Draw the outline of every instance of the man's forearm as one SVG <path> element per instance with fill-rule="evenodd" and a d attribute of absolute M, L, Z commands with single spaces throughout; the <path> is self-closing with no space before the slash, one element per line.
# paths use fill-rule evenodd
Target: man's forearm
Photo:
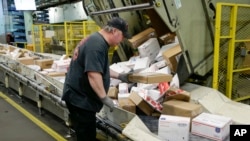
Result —
<path fill-rule="evenodd" d="M 119 75 L 118 73 L 110 69 L 110 77 L 112 78 L 116 78 L 117 79 Z"/>

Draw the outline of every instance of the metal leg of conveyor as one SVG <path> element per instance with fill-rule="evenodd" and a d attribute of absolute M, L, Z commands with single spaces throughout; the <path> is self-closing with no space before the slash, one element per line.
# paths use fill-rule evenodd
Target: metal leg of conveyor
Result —
<path fill-rule="evenodd" d="M 42 105 L 41 98 L 39 92 L 36 92 L 37 102 L 37 104 L 39 115 L 42 115 Z"/>
<path fill-rule="evenodd" d="M 5 75 L 5 87 L 9 90 L 8 87 L 9 89 L 9 77 L 7 73 Z M 10 91 L 8 91 L 8 92 L 9 92 Z"/>
<path fill-rule="evenodd" d="M 19 81 L 18 93 L 20 97 L 20 102 L 23 103 L 23 84 L 20 82 Z"/>
<path fill-rule="evenodd" d="M 65 123 L 68 128 L 67 134 L 66 137 L 67 138 L 73 137 L 71 136 L 75 133 L 73 129 L 72 128 L 72 124 L 70 118 L 68 118 L 68 119 Z"/>

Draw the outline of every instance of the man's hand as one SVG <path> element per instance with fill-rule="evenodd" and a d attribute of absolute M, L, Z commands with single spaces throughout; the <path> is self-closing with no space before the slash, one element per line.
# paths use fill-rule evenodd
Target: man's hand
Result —
<path fill-rule="evenodd" d="M 109 107 L 111 112 L 113 111 L 114 105 L 113 100 L 107 96 L 105 96 L 105 97 L 101 99 L 102 103 Z"/>
<path fill-rule="evenodd" d="M 131 71 L 130 73 L 120 73 L 118 76 L 118 80 L 119 78 L 122 82 L 131 83 L 128 78 L 131 73 L 132 75 Z"/>

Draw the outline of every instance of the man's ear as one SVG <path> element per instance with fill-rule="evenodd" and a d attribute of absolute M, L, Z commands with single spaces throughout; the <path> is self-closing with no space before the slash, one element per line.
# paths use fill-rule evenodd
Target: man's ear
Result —
<path fill-rule="evenodd" d="M 116 28 L 112 28 L 112 34 L 114 34 L 115 33 L 117 29 Z"/>

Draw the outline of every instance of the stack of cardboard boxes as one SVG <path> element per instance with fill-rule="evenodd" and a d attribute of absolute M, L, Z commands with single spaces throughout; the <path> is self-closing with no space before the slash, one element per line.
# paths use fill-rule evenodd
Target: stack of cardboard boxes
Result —
<path fill-rule="evenodd" d="M 159 118 L 158 131 L 158 136 L 164 140 L 177 141 L 181 140 L 188 141 L 190 132 L 195 135 L 201 136 L 216 140 L 223 140 L 229 135 L 229 126 L 232 122 L 231 118 L 205 113 L 202 106 L 197 103 L 190 102 L 190 93 L 180 88 L 178 81 L 178 75 L 176 74 L 176 70 L 178 62 L 178 57 L 182 52 L 181 48 L 177 42 L 174 42 L 174 36 L 171 35 L 159 38 L 153 28 L 149 28 L 144 31 L 136 35 L 131 39 L 129 41 L 132 48 L 138 51 L 136 56 L 131 57 L 128 61 L 110 65 L 110 69 L 119 73 L 127 73 L 133 70 L 133 73 L 128 76 L 131 83 L 124 83 L 118 80 L 111 79 L 111 84 L 107 95 L 112 98 L 122 108 L 130 112 L 137 114 L 144 114 L 148 116 L 156 116 Z M 43 59 L 32 56 L 27 52 L 16 48 L 10 48 L 7 50 L 4 48 L 0 48 L 2 53 L 9 55 L 25 65 L 35 65 L 40 67 L 40 73 L 52 76 L 65 76 L 71 59 L 64 56 L 60 60 L 47 59 Z"/>
<path fill-rule="evenodd" d="M 1 49 L 0 49 L 2 53 L 3 54 L 7 56 L 12 58 L 12 59 L 16 60 L 22 64 L 32 68 L 38 68 L 40 69 L 35 69 L 42 74 L 48 75 L 53 77 L 64 76 L 66 72 L 70 62 L 70 58 L 68 58 L 64 56 L 58 60 L 55 60 L 51 58 L 41 58 L 38 56 L 33 55 L 29 50 L 23 49 L 17 47 L 11 46 L 7 46 L 9 47 L 1 47 Z"/>
<path fill-rule="evenodd" d="M 159 38 L 152 27 L 132 37 L 129 41 L 132 48 L 138 51 L 136 54 L 127 61 L 118 63 L 119 69 L 113 63 L 110 68 L 111 69 L 120 73 L 126 73 L 133 70 L 133 73 L 129 75 L 130 84 L 120 86 L 121 82 L 114 86 L 110 87 L 108 94 L 110 97 L 118 101 L 120 107 L 135 114 L 144 114 L 148 116 L 156 116 L 159 118 L 158 131 L 158 136 L 164 140 L 175 141 L 189 141 L 190 132 L 195 135 L 201 136 L 212 139 L 221 140 L 225 139 L 229 133 L 229 125 L 232 123 L 230 118 L 212 114 L 204 113 L 204 109 L 200 104 L 191 102 L 190 99 L 190 93 L 180 88 L 178 82 L 178 76 L 176 72 L 179 56 L 182 52 L 180 45 L 174 40 L 174 36 L 167 34 L 164 36 Z M 208 128 L 208 132 L 202 132 Z M 128 69 L 122 69 L 124 68 L 130 68 Z"/>

